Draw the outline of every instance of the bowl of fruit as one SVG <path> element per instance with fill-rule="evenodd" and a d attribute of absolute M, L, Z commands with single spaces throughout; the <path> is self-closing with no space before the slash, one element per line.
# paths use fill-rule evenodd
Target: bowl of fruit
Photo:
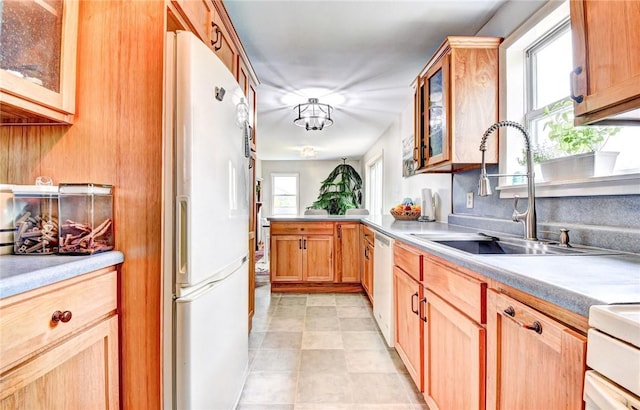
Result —
<path fill-rule="evenodd" d="M 397 220 L 403 220 L 405 221 L 416 220 L 420 217 L 421 213 L 421 209 L 420 205 L 415 205 L 413 200 L 409 198 L 404 198 L 402 203 L 397 205 L 390 210 L 391 215 Z"/>

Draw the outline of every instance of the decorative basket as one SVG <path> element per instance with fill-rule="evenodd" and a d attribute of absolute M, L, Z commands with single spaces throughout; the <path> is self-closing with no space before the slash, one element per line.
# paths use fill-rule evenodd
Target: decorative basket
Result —
<path fill-rule="evenodd" d="M 394 208 L 393 207 L 390 211 L 395 220 L 406 220 L 404 221 L 416 220 L 420 217 L 421 213 L 421 211 L 413 211 L 415 210 L 409 211 L 398 211 Z"/>

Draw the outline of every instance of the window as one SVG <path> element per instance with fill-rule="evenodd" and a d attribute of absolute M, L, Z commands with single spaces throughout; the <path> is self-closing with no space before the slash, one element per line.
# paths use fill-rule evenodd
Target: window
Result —
<path fill-rule="evenodd" d="M 383 202 L 383 157 L 382 154 L 367 164 L 366 173 L 366 207 L 370 212 L 371 215 L 382 215 Z"/>
<path fill-rule="evenodd" d="M 507 39 L 501 47 L 501 57 L 504 61 L 502 68 L 506 86 L 506 98 L 501 103 L 500 118 L 522 122 L 529 131 L 534 147 L 534 161 L 572 155 L 551 132 L 554 124 L 571 128 L 573 123 L 573 104 L 570 98 L 570 73 L 573 69 L 572 54 L 572 41 L 568 1 L 558 5 L 549 5 L 534 17 Z M 575 195 L 577 190 L 566 190 L 563 194 L 560 186 L 589 184 L 596 189 L 580 191 L 579 195 L 596 195 L 634 193 L 624 188 L 613 191 L 600 188 L 611 185 L 612 180 L 627 180 L 622 184 L 629 187 L 628 178 L 637 178 L 640 171 L 640 157 L 633 154 L 640 151 L 639 127 L 590 127 L 588 131 L 601 130 L 602 140 L 597 147 L 600 151 L 619 151 L 613 171 L 609 174 L 567 182 L 542 177 L 539 166 L 535 170 L 537 184 L 543 189 L 538 189 L 538 194 L 553 193 L 545 186 L 557 186 L 554 196 Z M 517 130 L 504 130 L 507 137 L 501 141 L 501 173 L 515 175 L 500 179 L 501 197 L 508 197 L 520 192 L 509 191 L 509 186 L 524 184 L 525 178 L 518 176 L 526 173 L 523 148 L 525 143 Z"/>
<path fill-rule="evenodd" d="M 272 180 L 272 215 L 298 215 L 298 174 L 271 174 Z"/>

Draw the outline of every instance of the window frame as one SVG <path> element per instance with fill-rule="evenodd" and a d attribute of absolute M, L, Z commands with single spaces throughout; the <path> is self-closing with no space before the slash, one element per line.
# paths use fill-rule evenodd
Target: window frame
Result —
<path fill-rule="evenodd" d="M 367 162 L 365 169 L 366 179 L 365 206 L 369 211 L 371 215 L 381 216 L 383 213 L 384 189 L 384 165 L 383 152 L 382 152 Z M 372 177 L 372 168 L 379 167 L 376 171 L 377 179 L 374 181 Z"/>
<path fill-rule="evenodd" d="M 299 173 L 270 173 L 271 183 L 271 199 L 270 203 L 271 207 L 271 214 L 274 216 L 297 216 L 299 212 L 300 194 L 300 182 Z M 289 213 L 275 213 L 276 208 L 275 203 L 276 197 L 287 196 L 294 196 L 292 195 L 275 195 L 276 185 L 275 180 L 280 177 L 295 177 L 296 183 L 295 204 L 295 212 L 291 214 Z"/>
<path fill-rule="evenodd" d="M 522 122 L 529 128 L 530 124 L 525 114 L 528 107 L 531 90 L 527 89 L 525 76 L 527 69 L 523 53 L 545 33 L 551 34 L 554 27 L 559 28 L 569 15 L 569 0 L 563 2 L 547 2 L 523 24 L 504 39 L 499 48 L 499 78 L 500 83 L 499 116 L 504 119 L 511 119 Z M 636 174 L 622 174 L 569 181 L 546 181 L 536 182 L 536 197 L 566 197 L 616 195 L 633 195 L 640 194 L 640 173 Z M 509 168 L 507 164 L 509 158 L 515 158 L 516 152 L 508 146 L 509 142 L 522 141 L 522 137 L 516 130 L 501 128 L 498 132 L 500 150 L 499 157 L 499 173 L 504 174 L 513 174 L 514 170 Z M 526 184 L 510 184 L 511 177 L 501 177 L 496 188 L 501 198 L 526 197 L 527 193 Z"/>

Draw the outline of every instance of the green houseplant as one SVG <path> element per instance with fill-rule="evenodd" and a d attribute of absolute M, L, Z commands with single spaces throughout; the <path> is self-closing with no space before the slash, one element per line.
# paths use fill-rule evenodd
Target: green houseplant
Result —
<path fill-rule="evenodd" d="M 545 180 L 571 179 L 610 174 L 613 169 L 618 152 L 599 151 L 610 137 L 614 136 L 620 131 L 620 127 L 582 126 L 574 126 L 572 111 L 564 109 L 572 104 L 571 100 L 563 100 L 549 107 L 545 107 L 544 112 L 550 119 L 544 123 L 543 130 L 548 130 L 548 136 L 549 142 L 533 147 L 534 162 L 540 164 L 542 174 Z M 524 165 L 524 155 L 517 160 L 519 164 Z"/>
<path fill-rule="evenodd" d="M 321 186 L 317 200 L 310 206 L 306 209 L 326 209 L 331 215 L 344 215 L 347 209 L 360 208 L 362 201 L 362 179 L 356 170 L 350 165 L 346 163 L 346 158 L 343 158 L 343 163 L 338 165 L 328 176 L 325 180 L 321 182 Z"/>

